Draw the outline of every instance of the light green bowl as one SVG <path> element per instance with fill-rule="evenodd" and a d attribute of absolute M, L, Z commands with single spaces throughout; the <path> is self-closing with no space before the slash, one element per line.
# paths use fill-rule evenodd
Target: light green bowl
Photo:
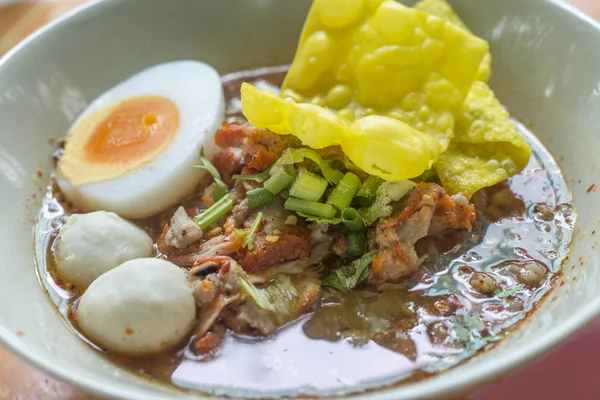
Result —
<path fill-rule="evenodd" d="M 141 69 L 160 62 L 181 59 L 199 59 L 213 65 L 222 73 L 260 66 L 290 63 L 310 1 L 298 0 L 109 0 L 86 5 L 35 33 L 0 61 L 0 340 L 20 356 L 57 377 L 95 393 L 111 397 L 143 400 L 204 398 L 201 394 L 183 393 L 145 381 L 110 364 L 69 331 L 40 288 L 33 263 L 32 224 L 51 169 L 52 138 L 62 137 L 78 113 L 97 95 Z M 597 315 L 600 310 L 600 282 L 595 231 L 600 232 L 600 192 L 585 190 L 593 183 L 600 183 L 600 169 L 597 162 L 600 139 L 600 26 L 586 16 L 556 1 L 534 0 L 454 0 L 456 10 L 476 33 L 490 41 L 494 59 L 493 88 L 512 113 L 529 124 L 557 158 L 571 187 L 579 215 L 578 230 L 564 276 L 565 284 L 557 288 L 530 320 L 493 351 L 431 379 L 352 397 L 370 399 L 399 399 L 447 396 L 470 389 L 509 371 L 558 344 Z M 36 178 L 37 169 L 45 173 L 41 181 Z"/>

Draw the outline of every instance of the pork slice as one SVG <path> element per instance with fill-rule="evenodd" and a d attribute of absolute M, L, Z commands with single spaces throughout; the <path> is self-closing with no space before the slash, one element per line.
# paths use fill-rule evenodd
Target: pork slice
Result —
<path fill-rule="evenodd" d="M 419 240 L 429 235 L 441 235 L 453 230 L 464 229 L 468 230 L 472 229 L 471 223 L 475 218 L 474 206 L 470 205 L 465 197 L 461 196 L 450 197 L 442 187 L 433 183 L 420 183 L 410 194 L 405 207 L 391 216 L 378 222 L 376 229 L 375 241 L 378 253 L 371 267 L 368 280 L 372 285 L 379 286 L 386 282 L 392 282 L 415 271 L 422 262 L 417 253 L 415 246 Z"/>
<path fill-rule="evenodd" d="M 198 241 L 202 238 L 203 233 L 201 229 L 188 215 L 183 207 L 179 207 L 176 211 L 171 219 L 168 229 L 165 236 L 165 244 L 181 250 L 186 248 L 191 244 Z"/>

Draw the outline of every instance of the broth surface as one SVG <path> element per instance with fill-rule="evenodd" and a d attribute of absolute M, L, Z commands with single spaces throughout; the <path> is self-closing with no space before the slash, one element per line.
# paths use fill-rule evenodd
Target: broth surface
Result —
<path fill-rule="evenodd" d="M 260 339 L 239 336 L 229 333 L 217 357 L 203 361 L 189 351 L 186 342 L 174 351 L 145 359 L 129 359 L 107 355 L 116 363 L 143 375 L 182 387 L 232 395 L 260 395 L 262 391 L 274 396 L 347 391 L 395 383 L 420 371 L 426 375 L 444 370 L 472 356 L 480 350 L 501 339 L 509 328 L 525 318 L 559 279 L 562 263 L 568 252 L 575 220 L 569 192 L 557 164 L 535 135 L 519 123 L 519 128 L 533 149 L 533 155 L 526 169 L 489 193 L 487 199 L 502 195 L 511 196 L 512 214 L 485 205 L 485 196 L 474 196 L 479 218 L 472 232 L 452 240 L 419 243 L 427 257 L 422 266 L 402 284 L 394 285 L 380 293 L 368 290 L 358 290 L 345 295 L 325 289 L 320 309 L 283 328 L 270 338 Z M 36 260 L 41 281 L 66 323 L 84 340 L 72 322 L 71 313 L 79 294 L 65 288 L 53 273 L 53 242 L 67 215 L 74 212 L 52 184 L 44 198 L 36 231 Z M 224 77 L 228 121 L 240 120 L 239 88 L 242 81 L 252 82 L 255 86 L 276 91 L 287 70 L 284 66 L 232 74 Z M 518 284 L 511 268 L 518 268 L 528 262 L 543 264 L 549 271 L 546 281 L 539 287 L 516 286 L 521 290 L 502 291 L 492 296 L 484 296 L 473 290 L 469 282 L 474 272 L 483 271 L 493 276 L 504 288 Z M 164 221 L 172 215 L 172 209 L 157 217 L 138 222 L 156 241 Z M 458 312 L 449 312 L 449 306 L 458 307 Z"/>

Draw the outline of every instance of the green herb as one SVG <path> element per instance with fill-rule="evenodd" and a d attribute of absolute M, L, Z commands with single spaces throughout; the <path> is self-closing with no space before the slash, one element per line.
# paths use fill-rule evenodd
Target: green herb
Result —
<path fill-rule="evenodd" d="M 266 288 L 257 288 L 245 278 L 240 278 L 240 285 L 243 291 L 251 297 L 260 308 L 283 316 L 289 316 L 293 311 L 295 303 L 299 297 L 298 292 L 287 275 L 277 275 Z"/>
<path fill-rule="evenodd" d="M 362 206 L 368 206 L 372 204 L 376 197 L 377 191 L 380 186 L 385 182 L 382 178 L 374 175 L 370 175 L 363 183 L 355 197 L 355 202 Z"/>
<path fill-rule="evenodd" d="M 280 166 L 291 165 L 302 162 L 307 158 L 314 162 L 319 167 L 324 178 L 328 181 L 334 184 L 338 184 L 343 177 L 343 173 L 336 169 L 331 167 L 321 156 L 312 149 L 302 148 L 294 149 L 296 148 L 288 148 L 283 153 L 281 157 L 275 162 L 274 166 Z"/>
<path fill-rule="evenodd" d="M 381 218 L 385 218 L 391 215 L 393 210 L 392 202 L 401 200 L 404 197 L 411 192 L 411 190 L 417 185 L 408 179 L 403 181 L 385 182 L 378 187 L 376 194 L 376 198 L 370 207 L 361 209 L 360 211 L 367 226 L 371 225 Z"/>
<path fill-rule="evenodd" d="M 364 230 L 362 231 L 351 231 L 347 233 L 346 238 L 346 254 L 355 256 L 364 254 L 366 249 L 366 235 Z"/>
<path fill-rule="evenodd" d="M 233 179 L 248 180 L 250 180 L 255 181 L 260 183 L 266 181 L 271 175 L 270 176 L 271 167 L 266 170 L 258 174 L 252 175 L 239 175 L 237 174 L 232 176 Z"/>
<path fill-rule="evenodd" d="M 496 296 L 499 298 L 504 299 L 509 297 L 512 296 L 518 292 L 523 290 L 526 286 L 523 284 L 519 284 L 503 289 L 498 289 L 496 292 Z"/>
<path fill-rule="evenodd" d="M 376 250 L 363 255 L 362 257 L 356 260 L 351 263 L 336 269 L 331 272 L 322 282 L 323 285 L 332 287 L 343 292 L 348 292 L 358 285 L 361 281 L 365 279 L 368 274 L 369 267 L 377 255 Z"/>
<path fill-rule="evenodd" d="M 432 169 L 427 170 L 417 178 L 416 179 L 417 181 L 426 182 L 433 182 L 435 181 L 437 177 L 437 173 L 434 168 L 430 168 Z"/>
<path fill-rule="evenodd" d="M 251 250 L 255 247 L 252 241 L 252 237 L 260 225 L 262 221 L 263 217 L 263 213 L 262 212 L 258 212 L 252 224 L 250 229 L 246 235 L 242 243 L 242 247 Z"/>
<path fill-rule="evenodd" d="M 342 211 L 341 216 L 343 222 L 348 230 L 353 231 L 365 231 L 365 224 L 363 219 L 359 212 L 353 208 L 347 208 Z"/>
<path fill-rule="evenodd" d="M 502 336 L 498 335 L 495 335 L 491 336 L 487 336 L 482 338 L 483 341 L 487 343 L 493 343 L 501 340 L 502 338 Z"/>
<path fill-rule="evenodd" d="M 457 323 L 455 319 L 453 322 L 454 329 L 458 338 L 461 342 L 469 342 L 470 338 L 470 331 L 465 327 L 459 323 Z"/>
<path fill-rule="evenodd" d="M 335 218 L 336 210 L 333 206 L 321 203 L 306 200 L 293 197 L 289 197 L 284 204 L 284 208 L 288 210 L 309 215 L 321 218 L 330 219 Z"/>
<path fill-rule="evenodd" d="M 270 192 L 275 195 L 279 193 L 283 190 L 290 186 L 296 177 L 296 173 L 295 169 L 291 166 L 287 166 L 283 167 L 274 167 L 273 170 L 274 172 L 269 179 L 264 182 L 264 188 Z"/>
<path fill-rule="evenodd" d="M 298 174 L 289 190 L 290 196 L 312 201 L 318 201 L 323 195 L 328 185 L 327 181 L 318 175 L 314 174 L 303 168 L 300 168 Z"/>
<path fill-rule="evenodd" d="M 345 155 L 344 154 L 344 159 L 343 163 L 345 167 L 348 171 L 363 172 L 362 169 L 361 169 L 357 166 Z"/>
<path fill-rule="evenodd" d="M 338 217 L 328 218 L 320 217 L 303 213 L 305 212 L 296 211 L 296 214 L 306 219 L 307 222 L 315 222 L 319 224 L 326 225 L 336 225 L 341 223 L 342 219 Z"/>
<path fill-rule="evenodd" d="M 204 153 L 204 149 L 202 146 L 199 156 L 203 164 L 194 167 L 204 169 L 213 177 L 216 185 L 212 193 L 212 197 L 215 202 L 222 198 L 228 193 L 229 189 L 228 185 L 222 180 L 219 172 L 213 164 L 205 157 Z"/>
<path fill-rule="evenodd" d="M 194 218 L 194 222 L 203 230 L 205 230 L 224 216 L 232 210 L 233 206 L 233 200 L 227 195 L 220 199 L 207 209 L 199 215 Z"/>
<path fill-rule="evenodd" d="M 332 191 L 327 200 L 327 204 L 331 204 L 340 210 L 340 211 L 350 206 L 353 199 L 361 186 L 361 181 L 354 173 L 347 172 L 337 186 Z"/>
<path fill-rule="evenodd" d="M 469 342 L 471 338 L 471 333 L 476 332 L 480 333 L 485 330 L 485 326 L 483 322 L 480 318 L 475 316 L 471 316 L 455 315 L 452 319 L 454 328 L 458 338 L 463 342 Z"/>
<path fill-rule="evenodd" d="M 248 200 L 248 208 L 258 208 L 263 206 L 272 202 L 274 198 L 273 194 L 264 188 L 258 188 L 245 193 Z"/>

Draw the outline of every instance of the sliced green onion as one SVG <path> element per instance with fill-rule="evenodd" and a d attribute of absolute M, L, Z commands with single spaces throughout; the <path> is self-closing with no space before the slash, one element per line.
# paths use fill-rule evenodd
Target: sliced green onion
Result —
<path fill-rule="evenodd" d="M 356 195 L 355 200 L 359 205 L 363 206 L 367 206 L 371 205 L 376 197 L 377 189 L 383 184 L 384 180 L 374 175 L 370 175 L 364 182 Z"/>
<path fill-rule="evenodd" d="M 252 237 L 260 225 L 262 221 L 263 217 L 263 213 L 262 212 L 258 212 L 252 224 L 250 229 L 246 235 L 242 243 L 242 247 L 251 250 L 255 247 L 252 241 Z"/>
<path fill-rule="evenodd" d="M 327 188 L 328 184 L 325 179 L 317 175 L 311 173 L 307 170 L 301 167 L 297 176 L 290 189 L 289 190 L 290 196 L 312 201 L 317 201 L 320 199 Z"/>
<path fill-rule="evenodd" d="M 270 176 L 270 174 L 272 167 L 269 167 L 268 169 L 258 174 L 252 175 L 242 175 L 236 174 L 232 176 L 233 179 L 248 180 L 250 180 L 258 182 L 263 182 L 267 180 Z"/>
<path fill-rule="evenodd" d="M 194 222 L 203 230 L 205 230 L 224 216 L 232 210 L 233 206 L 233 200 L 227 195 L 220 199 L 210 207 L 203 212 L 199 215 L 194 218 Z"/>
<path fill-rule="evenodd" d="M 361 187 L 361 181 L 355 174 L 348 172 L 344 176 L 338 185 L 332 191 L 327 200 L 327 204 L 333 205 L 339 210 L 343 210 L 351 205 L 353 199 Z"/>
<path fill-rule="evenodd" d="M 296 176 L 295 169 L 291 166 L 286 166 L 284 167 L 279 167 L 273 168 L 275 172 L 272 175 L 269 179 L 264 182 L 264 188 L 266 189 L 274 195 L 279 193 L 286 188 L 291 185 L 294 180 Z"/>
<path fill-rule="evenodd" d="M 205 156 L 203 147 L 202 146 L 199 156 L 203 164 L 194 167 L 204 169 L 213 177 L 216 185 L 212 192 L 212 197 L 215 202 L 222 198 L 229 192 L 229 188 L 227 184 L 223 182 L 219 172 L 216 168 Z"/>
<path fill-rule="evenodd" d="M 343 173 L 329 166 L 321 156 L 312 149 L 302 148 L 297 149 L 293 148 L 287 148 L 280 158 L 276 161 L 274 165 L 278 166 L 291 165 L 302 162 L 306 158 L 307 158 L 314 162 L 320 169 L 321 174 L 330 182 L 337 185 L 343 176 Z"/>
<path fill-rule="evenodd" d="M 280 196 L 284 199 L 290 198 L 289 197 L 289 191 L 287 190 L 283 190 L 280 194 Z"/>
<path fill-rule="evenodd" d="M 430 168 L 432 169 L 427 170 L 421 174 L 418 178 L 416 178 L 417 181 L 428 182 L 435 182 L 437 177 L 437 173 L 434 168 Z"/>
<path fill-rule="evenodd" d="M 346 236 L 346 253 L 349 255 L 361 255 L 365 253 L 366 249 L 366 234 L 364 230 L 360 231 L 350 231 Z"/>
<path fill-rule="evenodd" d="M 307 200 L 293 197 L 289 197 L 286 201 L 284 205 L 285 209 L 323 218 L 333 218 L 336 213 L 336 209 L 330 205 Z"/>
<path fill-rule="evenodd" d="M 249 208 L 256 208 L 261 207 L 273 201 L 274 195 L 265 188 L 257 188 L 246 193 Z"/>
<path fill-rule="evenodd" d="M 347 208 L 342 211 L 341 216 L 342 220 L 349 231 L 361 231 L 365 230 L 365 225 L 364 221 L 362 217 L 356 209 L 352 208 Z"/>

